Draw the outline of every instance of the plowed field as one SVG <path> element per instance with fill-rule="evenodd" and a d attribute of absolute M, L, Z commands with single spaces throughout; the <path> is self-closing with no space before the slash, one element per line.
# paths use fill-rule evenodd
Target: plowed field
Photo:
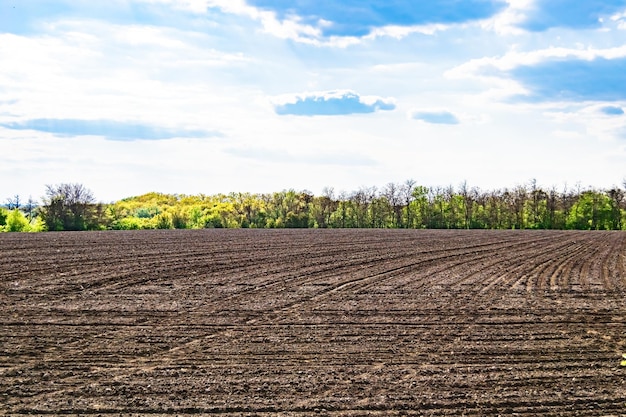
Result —
<path fill-rule="evenodd" d="M 143 415 L 303 416 L 496 415 L 607 416 L 626 415 L 626 367 L 620 367 L 621 354 L 626 352 L 626 232 L 498 231 L 296 230 L 206 230 L 80 233 L 0 234 L 0 415 Z"/>

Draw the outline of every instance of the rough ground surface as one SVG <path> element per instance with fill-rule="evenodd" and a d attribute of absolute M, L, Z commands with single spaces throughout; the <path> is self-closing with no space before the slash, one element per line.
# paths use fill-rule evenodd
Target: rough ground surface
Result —
<path fill-rule="evenodd" d="M 626 367 L 620 367 L 621 354 L 626 352 L 626 232 L 609 232 L 293 230 L 207 230 L 82 233 L 8 234 L 0 235 L 0 415 L 139 415 L 306 416 L 486 415 L 617 416 L 626 414 Z"/>

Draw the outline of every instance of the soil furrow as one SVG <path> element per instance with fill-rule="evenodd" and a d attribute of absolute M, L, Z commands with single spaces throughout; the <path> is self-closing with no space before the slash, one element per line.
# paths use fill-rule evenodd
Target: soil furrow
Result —
<path fill-rule="evenodd" d="M 0 286 L 0 415 L 267 416 L 403 416 L 502 415 L 565 416 L 622 415 L 626 398 L 621 354 L 626 353 L 625 234 L 620 232 L 518 231 L 311 230 L 201 230 L 97 233 L 2 234 L 0 242 Z"/>

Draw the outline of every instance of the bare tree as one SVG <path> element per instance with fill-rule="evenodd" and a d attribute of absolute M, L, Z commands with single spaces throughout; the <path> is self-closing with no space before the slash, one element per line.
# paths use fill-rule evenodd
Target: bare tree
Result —
<path fill-rule="evenodd" d="M 12 198 L 8 198 L 7 201 L 6 206 L 9 210 L 13 210 L 18 209 L 21 207 L 21 201 L 19 195 L 16 195 Z"/>
<path fill-rule="evenodd" d="M 338 203 L 335 199 L 334 193 L 334 189 L 331 187 L 325 187 L 322 191 L 322 196 L 318 197 L 314 199 L 315 204 L 314 207 L 318 208 L 315 212 L 314 216 L 319 228 L 326 228 L 330 225 L 332 213 L 338 208 Z"/>
<path fill-rule="evenodd" d="M 32 220 L 35 208 L 36 208 L 36 204 L 34 200 L 33 201 L 32 196 L 29 196 L 29 200 L 28 198 L 25 208 L 25 211 L 30 222 Z"/>
<path fill-rule="evenodd" d="M 528 198 L 528 193 L 527 189 L 525 185 L 519 185 L 514 190 L 514 195 L 513 204 L 516 218 L 516 222 L 517 228 L 522 229 L 526 228 L 525 217 L 525 205 Z"/>
<path fill-rule="evenodd" d="M 339 227 L 344 228 L 347 226 L 347 222 L 349 213 L 348 214 L 348 209 L 350 198 L 346 191 L 341 191 L 338 197 L 339 219 Z"/>
<path fill-rule="evenodd" d="M 95 206 L 95 199 L 91 191 L 81 184 L 66 183 L 57 185 L 47 185 L 42 214 L 45 222 L 49 230 L 83 230 L 94 229 L 98 227 L 98 214 L 99 212 Z"/>
<path fill-rule="evenodd" d="M 383 191 L 383 195 L 387 200 L 391 207 L 393 212 L 393 227 L 402 227 L 402 199 L 400 187 L 398 187 L 395 183 L 391 182 L 384 187 Z"/>
<path fill-rule="evenodd" d="M 621 209 L 625 200 L 626 195 L 623 190 L 619 189 L 618 187 L 615 187 L 607 192 L 607 193 L 611 201 L 611 216 L 612 228 L 615 230 L 621 230 L 622 226 L 621 215 Z"/>
<path fill-rule="evenodd" d="M 529 215 L 530 227 L 535 228 L 546 228 L 546 223 L 544 214 L 545 210 L 547 195 L 537 184 L 536 178 L 530 181 L 530 211 Z"/>
<path fill-rule="evenodd" d="M 359 228 L 372 227 L 371 217 L 369 214 L 370 207 L 377 194 L 376 187 L 361 187 L 359 190 L 351 195 L 350 200 L 353 201 L 356 218 L 355 226 Z"/>
<path fill-rule="evenodd" d="M 446 220 L 445 211 L 446 203 L 445 192 L 443 188 L 439 186 L 435 187 L 430 187 L 428 195 L 429 202 L 432 207 L 432 211 L 433 215 L 431 218 L 431 224 L 427 227 L 432 228 L 446 228 Z"/>
<path fill-rule="evenodd" d="M 406 219 L 405 228 L 413 228 L 413 202 L 415 198 L 414 193 L 415 186 L 416 182 L 412 179 L 408 179 L 402 186 L 400 191 L 403 198 L 406 211 Z"/>
<path fill-rule="evenodd" d="M 472 227 L 472 222 L 473 208 L 475 200 L 479 193 L 478 189 L 474 188 L 470 189 L 468 188 L 467 181 L 463 181 L 460 185 L 459 192 L 463 200 L 464 210 L 464 224 L 466 229 Z"/>
<path fill-rule="evenodd" d="M 552 229 L 558 228 L 561 226 L 557 226 L 557 220 L 556 216 L 558 208 L 559 196 L 557 191 L 555 187 L 553 186 L 548 193 L 546 199 L 546 210 L 547 212 L 546 227 Z"/>

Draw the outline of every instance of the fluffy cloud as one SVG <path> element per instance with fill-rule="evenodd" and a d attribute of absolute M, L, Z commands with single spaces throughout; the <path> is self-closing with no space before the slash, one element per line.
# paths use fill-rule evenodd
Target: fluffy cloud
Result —
<path fill-rule="evenodd" d="M 517 100 L 535 102 L 578 101 L 613 101 L 626 99 L 626 45 L 612 48 L 602 49 L 589 48 L 585 49 L 553 48 L 541 49 L 528 52 L 511 52 L 499 57 L 488 57 L 472 60 L 447 72 L 446 76 L 452 79 L 471 78 L 487 82 L 491 85 L 502 84 L 506 90 L 502 96 L 515 96 Z"/>
<path fill-rule="evenodd" d="M 414 110 L 409 113 L 409 116 L 411 119 L 418 120 L 428 123 L 435 124 L 443 124 L 454 125 L 459 123 L 458 118 L 454 114 L 447 111 L 418 110 Z"/>
<path fill-rule="evenodd" d="M 279 38 L 296 40 L 301 43 L 339 47 L 345 47 L 358 43 L 364 38 L 374 38 L 382 36 L 401 38 L 413 33 L 431 34 L 452 25 L 490 18 L 505 10 L 508 3 L 516 0 L 434 0 L 426 2 L 416 2 L 409 0 L 392 0 L 385 2 L 374 0 L 345 0 L 333 2 L 323 2 L 271 0 L 135 0 L 149 4 L 166 4 L 174 8 L 180 8 L 198 13 L 203 13 L 211 9 L 227 14 L 244 16 L 260 23 L 265 31 Z"/>
<path fill-rule="evenodd" d="M 538 176 L 548 183 L 580 181 L 600 185 L 622 178 L 624 159 L 609 165 L 604 155 L 616 155 L 616 131 L 625 124 L 619 108 L 626 110 L 621 62 L 626 56 L 622 27 L 626 15 L 614 3 L 576 0 L 580 8 L 570 7 L 575 16 L 591 15 L 591 28 L 602 18 L 601 30 L 572 30 L 571 16 L 553 12 L 562 1 L 527 0 L 339 1 L 334 2 L 247 0 L 22 0 L 0 2 L 0 126 L 0 142 L 9 152 L 0 157 L 0 172 L 16 180 L 4 186 L 4 194 L 40 194 L 40 185 L 53 181 L 81 181 L 99 194 L 119 197 L 148 190 L 194 192 L 322 187 L 326 184 L 353 190 L 360 185 L 418 176 L 431 183 L 456 182 L 470 171 L 478 176 L 467 180 L 484 187 L 499 187 Z M 522 28 L 540 21 L 541 13 L 554 15 L 549 34 L 534 33 Z M 507 149 L 521 149 L 517 162 L 535 158 L 539 146 L 546 158 L 533 165 L 511 162 Z M 437 141 L 415 138 L 415 130 L 437 136 Z M 220 132 L 227 134 L 229 140 L 203 140 Z M 311 164 L 308 170 L 293 169 L 294 162 Z M 480 137 L 481 147 L 466 137 Z M 453 160 L 442 172 L 441 161 Z M 355 160 L 353 149 L 365 152 Z M 331 91 L 340 86 L 353 91 Z M 221 181 L 206 183 L 206 178 L 217 178 Z M 341 51 L 325 46 L 346 46 Z M 302 93 L 279 97 L 283 92 Z"/>
<path fill-rule="evenodd" d="M 276 114 L 283 115 L 314 116 L 321 115 L 344 115 L 362 113 L 371 113 L 381 110 L 395 110 L 395 105 L 393 100 L 370 96 L 361 96 L 351 91 L 330 91 L 332 92 L 310 93 L 306 94 L 280 98 L 274 106 Z"/>
<path fill-rule="evenodd" d="M 222 136 L 221 133 L 200 130 L 174 129 L 161 127 L 138 123 L 134 123 L 105 120 L 83 120 L 61 119 L 34 119 L 20 122 L 0 123 L 1 127 L 13 130 L 31 130 L 63 136 L 101 136 L 110 140 L 121 141 L 148 140 L 160 140 L 178 138 L 200 138 Z"/>
<path fill-rule="evenodd" d="M 383 2 L 370 0 L 347 0 L 332 2 L 296 2 L 284 0 L 279 1 L 271 0 L 249 0 L 248 3 L 261 9 L 274 11 L 281 19 L 295 18 L 310 24 L 319 26 L 325 36 L 337 35 L 342 36 L 363 36 L 369 34 L 373 28 L 388 26 L 406 26 L 423 25 L 439 23 L 461 23 L 490 17 L 502 10 L 506 3 L 500 0 L 436 0 L 416 2 L 412 0 L 391 0 Z"/>
<path fill-rule="evenodd" d="M 12 2 L 6 1 L 0 2 L 0 33 L 28 34 L 37 32 L 45 25 L 60 19 L 76 18 L 106 20 L 120 24 L 137 23 L 156 25 L 167 25 L 172 23 L 171 15 L 164 14 L 159 8 L 153 6 L 151 1 L 113 1 L 99 2 L 88 0 L 21 0 Z"/>
<path fill-rule="evenodd" d="M 536 0 L 527 12 L 526 18 L 521 25 L 524 28 L 533 31 L 541 31 L 556 27 L 563 27 L 576 29 L 580 29 L 600 27 L 604 19 L 609 18 L 626 8 L 626 0 Z"/>

